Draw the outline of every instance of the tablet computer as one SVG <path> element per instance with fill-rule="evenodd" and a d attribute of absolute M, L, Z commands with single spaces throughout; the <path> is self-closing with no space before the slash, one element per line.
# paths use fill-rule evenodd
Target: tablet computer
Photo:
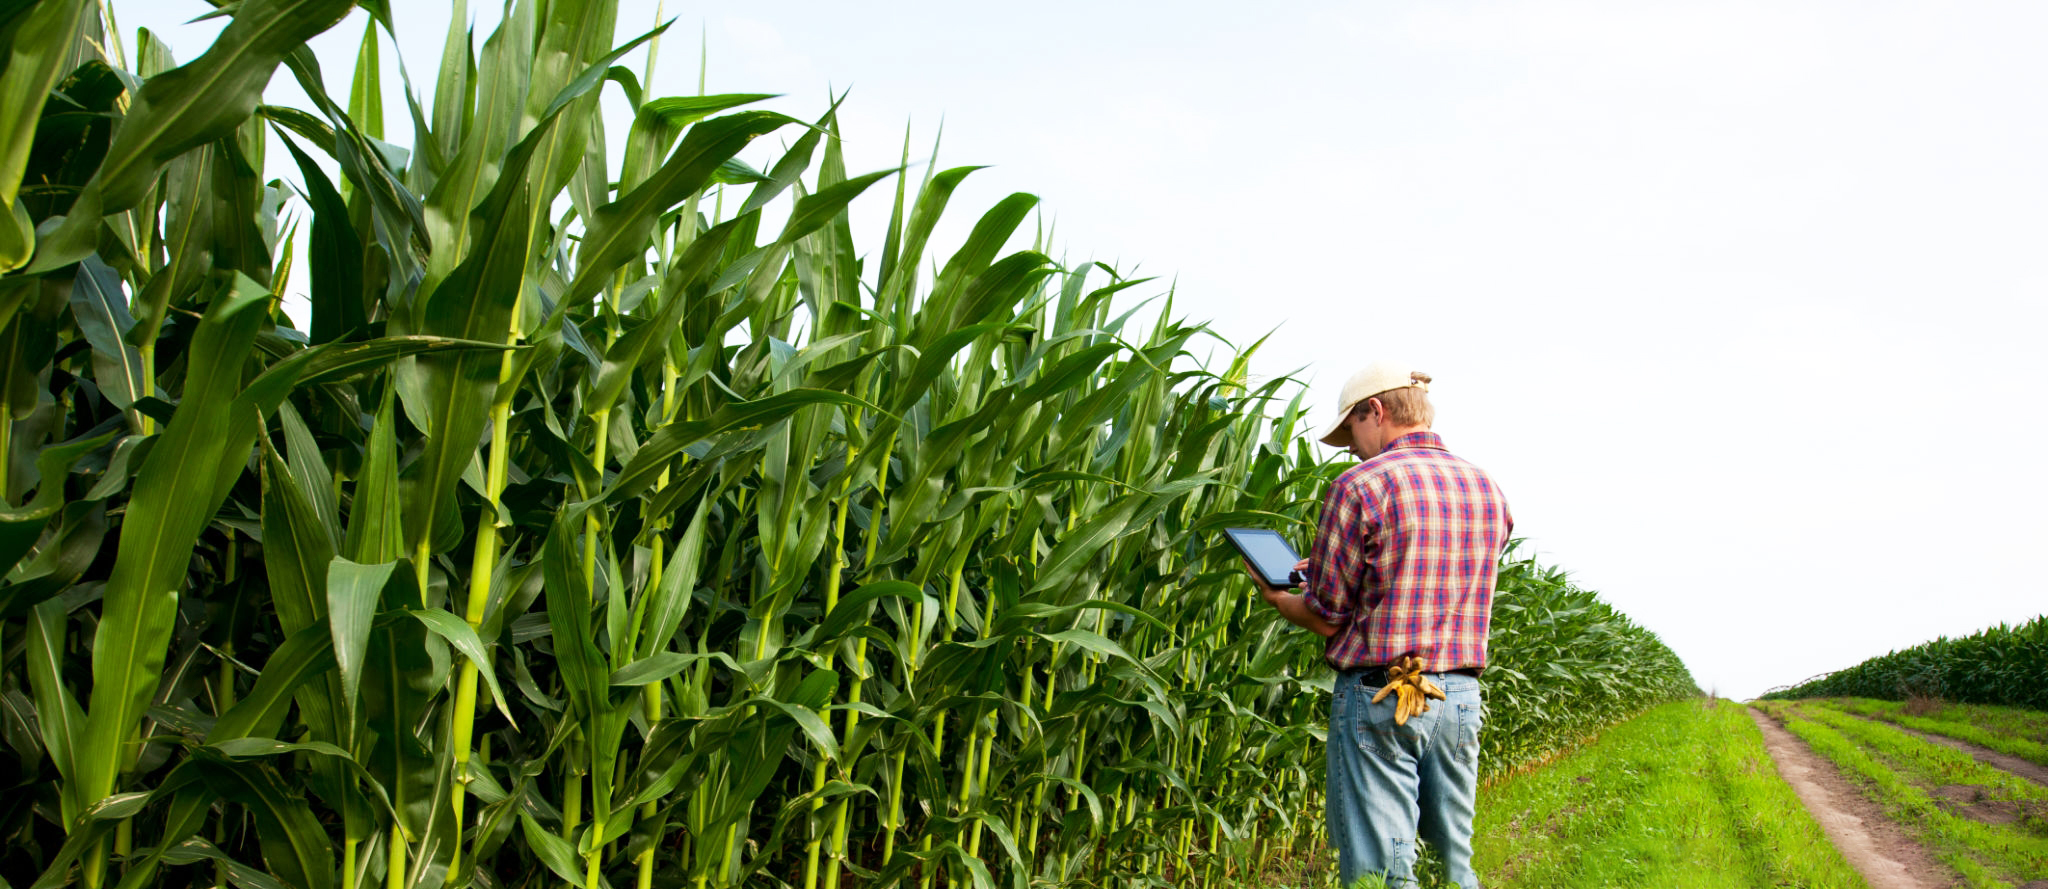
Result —
<path fill-rule="evenodd" d="M 1297 587 L 1303 578 L 1293 569 L 1300 559 L 1283 535 L 1273 530 L 1245 528 L 1226 528 L 1223 533 L 1269 587 L 1280 589 Z"/>

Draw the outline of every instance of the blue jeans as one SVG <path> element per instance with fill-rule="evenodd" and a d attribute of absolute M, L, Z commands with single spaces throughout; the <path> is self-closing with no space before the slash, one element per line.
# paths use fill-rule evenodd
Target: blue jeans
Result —
<path fill-rule="evenodd" d="M 1398 727 L 1393 720 L 1397 696 L 1390 694 L 1377 705 L 1370 702 L 1380 687 L 1364 684 L 1364 673 L 1350 670 L 1337 674 L 1327 746 L 1327 814 L 1330 836 L 1337 849 L 1342 884 L 1347 887 L 1366 874 L 1384 874 L 1388 886 L 1412 886 L 1418 836 L 1428 841 L 1447 865 L 1447 876 L 1463 889 L 1478 889 L 1480 883 L 1470 864 L 1482 711 L 1478 679 L 1453 672 L 1425 674 L 1446 693 L 1447 701 L 1430 701 L 1430 709 Z"/>

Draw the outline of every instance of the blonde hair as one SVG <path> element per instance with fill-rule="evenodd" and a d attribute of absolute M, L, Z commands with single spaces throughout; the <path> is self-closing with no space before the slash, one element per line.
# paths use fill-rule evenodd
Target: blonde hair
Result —
<path fill-rule="evenodd" d="M 1429 401 L 1425 385 L 1432 381 L 1429 375 L 1417 372 L 1410 376 L 1424 386 L 1408 386 L 1380 392 L 1358 402 L 1353 408 L 1354 412 L 1369 411 L 1369 401 L 1378 400 L 1385 410 L 1387 424 L 1399 427 L 1411 426 L 1432 427 L 1434 419 L 1434 407 Z"/>

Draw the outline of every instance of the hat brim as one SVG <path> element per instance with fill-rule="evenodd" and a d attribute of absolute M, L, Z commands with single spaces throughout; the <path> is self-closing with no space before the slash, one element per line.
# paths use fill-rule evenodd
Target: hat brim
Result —
<path fill-rule="evenodd" d="M 1318 439 L 1323 443 L 1332 447 L 1347 448 L 1353 444 L 1353 437 L 1346 422 L 1353 408 L 1348 407 L 1338 414 L 1335 420 Z"/>

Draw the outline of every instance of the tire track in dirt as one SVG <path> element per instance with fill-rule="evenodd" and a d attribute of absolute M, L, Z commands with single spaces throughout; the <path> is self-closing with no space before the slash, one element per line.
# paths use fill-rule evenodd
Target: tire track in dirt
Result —
<path fill-rule="evenodd" d="M 1889 726 L 1922 740 L 1962 752 L 1984 764 L 2048 787 L 2048 767 L 2025 759 L 1996 751 L 1962 740 L 1919 730 L 1879 717 L 1873 717 L 1858 713 L 1850 713 L 1856 717 Z"/>
<path fill-rule="evenodd" d="M 1749 712 L 1762 733 L 1765 745 L 1778 770 L 1851 865 L 1864 876 L 1872 889 L 1952 889 L 1962 882 L 1901 827 L 1886 817 L 1878 805 L 1865 797 L 1825 759 L 1813 753 L 1806 744 L 1762 712 L 1752 707 Z"/>

